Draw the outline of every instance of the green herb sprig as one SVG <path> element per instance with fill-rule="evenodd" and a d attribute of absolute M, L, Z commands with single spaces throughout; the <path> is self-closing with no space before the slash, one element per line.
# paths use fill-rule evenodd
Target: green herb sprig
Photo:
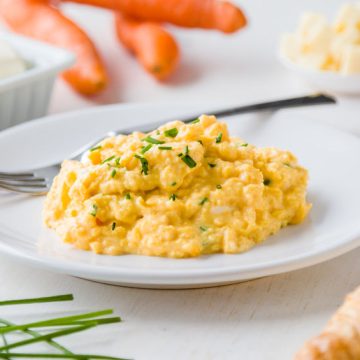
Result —
<path fill-rule="evenodd" d="M 46 358 L 69 359 L 83 359 L 126 360 L 122 358 L 92 354 L 75 354 L 52 339 L 88 330 L 97 326 L 106 324 L 117 323 L 121 321 L 121 317 L 102 317 L 113 313 L 112 309 L 107 309 L 99 311 L 44 320 L 23 324 L 15 324 L 4 319 L 0 319 L 0 324 L 5 325 L 0 327 L 0 334 L 3 339 L 4 344 L 0 348 L 0 359 L 27 358 Z M 0 306 L 15 305 L 20 305 L 73 300 L 73 294 L 65 294 L 56 296 L 36 298 L 32 298 L 0 301 Z M 21 347 L 33 344 L 39 342 L 45 342 L 51 345 L 55 349 L 60 350 L 63 354 L 41 353 L 17 353 L 9 352 L 10 349 Z M 23 333 L 31 336 L 31 338 L 15 342 L 9 343 L 4 335 L 15 331 L 22 331 Z M 36 327 L 47 328 L 57 327 L 55 331 L 42 334 L 31 329 Z"/>

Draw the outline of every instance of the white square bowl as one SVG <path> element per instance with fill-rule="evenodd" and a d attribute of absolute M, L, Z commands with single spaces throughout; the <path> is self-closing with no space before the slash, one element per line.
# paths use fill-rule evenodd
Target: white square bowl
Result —
<path fill-rule="evenodd" d="M 0 32 L 0 37 L 10 44 L 12 47 L 28 65 L 28 69 L 21 73 L 0 80 L 0 130 L 20 123 L 25 121 L 44 116 L 47 111 L 54 82 L 58 73 L 72 65 L 75 60 L 75 56 L 71 53 L 65 50 L 35 40 L 20 36 L 7 32 Z"/>

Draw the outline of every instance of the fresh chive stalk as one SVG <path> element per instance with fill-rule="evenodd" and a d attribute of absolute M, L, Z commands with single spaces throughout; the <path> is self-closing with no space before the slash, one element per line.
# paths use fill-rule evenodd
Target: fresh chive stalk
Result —
<path fill-rule="evenodd" d="M 152 144 L 148 144 L 148 145 L 142 147 L 141 152 L 140 150 L 141 154 L 144 154 L 151 149 L 153 145 Z"/>
<path fill-rule="evenodd" d="M 68 323 L 74 321 L 89 319 L 95 318 L 103 316 L 112 314 L 114 310 L 109 309 L 105 310 L 77 315 L 63 317 L 40 321 L 29 323 L 18 325 L 16 325 L 0 328 L 0 334 L 2 334 L 14 331 L 37 327 L 43 327 L 56 325 L 60 325 Z"/>
<path fill-rule="evenodd" d="M 147 138 L 142 139 L 142 140 L 147 142 L 151 144 L 164 144 L 165 142 L 166 141 L 162 141 L 154 138 L 150 136 L 145 137 Z"/>
<path fill-rule="evenodd" d="M 220 143 L 222 140 L 222 136 L 224 135 L 220 132 L 217 136 L 216 139 L 216 143 Z"/>
<path fill-rule="evenodd" d="M 140 160 L 142 169 L 141 172 L 142 174 L 147 175 L 148 175 L 148 169 L 149 171 L 148 164 L 148 160 L 145 158 L 139 155 L 135 154 L 134 156 L 138 159 Z"/>
<path fill-rule="evenodd" d="M 101 164 L 104 164 L 111 161 L 111 160 L 115 159 L 115 155 L 114 155 L 112 156 L 111 156 L 102 161 Z"/>
<path fill-rule="evenodd" d="M 34 353 L 0 353 L 0 359 L 24 358 L 28 358 L 43 359 L 41 358 L 50 359 L 67 359 L 88 360 L 92 359 L 97 360 L 131 360 L 129 359 L 121 358 L 108 356 L 104 356 L 91 354 L 54 354 Z"/>
<path fill-rule="evenodd" d="M 172 147 L 170 146 L 159 146 L 158 149 L 161 150 L 172 150 Z"/>
<path fill-rule="evenodd" d="M 172 129 L 165 130 L 164 133 L 165 136 L 174 138 L 175 137 L 178 135 L 178 129 L 176 128 L 170 128 Z"/>
<path fill-rule="evenodd" d="M 181 157 L 182 160 L 188 167 L 193 168 L 197 165 L 196 164 L 195 160 L 190 157 L 189 155 L 186 155 Z"/>
<path fill-rule="evenodd" d="M 61 351 L 65 354 L 73 354 L 72 352 L 60 344 L 56 342 L 53 340 L 47 340 L 46 342 L 53 347 Z M 42 335 L 42 334 L 33 330 L 25 329 L 26 330 L 22 330 L 22 332 L 27 334 L 33 337 L 38 337 Z M 9 321 L 2 319 L 0 319 L 0 323 L 1 323 L 7 326 L 14 326 L 15 324 Z M 4 337 L 4 334 L 1 334 L 2 337 Z"/>
<path fill-rule="evenodd" d="M 42 335 L 38 337 L 20 341 L 9 344 L 5 346 L 0 347 L 0 352 L 8 350 L 14 348 L 32 344 L 49 340 L 51 340 L 55 338 L 68 335 L 74 333 L 84 331 L 96 326 L 95 322 L 90 325 L 84 326 L 78 326 L 74 328 L 70 328 L 58 331 L 53 332 L 45 335 Z"/>
<path fill-rule="evenodd" d="M 64 294 L 66 295 L 53 296 L 49 297 L 31 298 L 26 299 L 10 300 L 0 301 L 0 306 L 9 305 L 17 305 L 28 304 L 39 303 L 52 302 L 71 301 L 74 299 L 72 294 Z"/>

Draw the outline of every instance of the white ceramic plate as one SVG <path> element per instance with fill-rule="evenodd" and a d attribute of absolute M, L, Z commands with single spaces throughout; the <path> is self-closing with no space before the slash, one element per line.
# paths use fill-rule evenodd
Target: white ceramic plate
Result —
<path fill-rule="evenodd" d="M 337 93 L 353 95 L 360 95 L 360 74 L 346 75 L 341 74 L 334 72 L 326 71 L 322 71 L 314 69 L 308 69 L 300 66 L 294 63 L 284 56 L 283 55 L 279 55 L 280 62 L 289 70 L 299 77 L 304 80 L 317 90 L 324 92 Z"/>
<path fill-rule="evenodd" d="M 73 249 L 61 243 L 53 233 L 43 228 L 41 224 L 41 210 L 43 198 L 33 198 L 0 192 L 0 252 L 30 265 L 93 280 L 130 286 L 162 288 L 175 288 L 208 286 L 233 282 L 270 275 L 301 268 L 327 260 L 357 247 L 360 243 L 360 185 L 360 141 L 355 137 L 330 127 L 326 127 L 297 116 L 294 110 L 271 116 L 259 115 L 239 116 L 228 119 L 231 132 L 259 146 L 275 145 L 295 152 L 303 165 L 310 170 L 309 200 L 314 204 L 308 219 L 301 225 L 286 228 L 257 247 L 243 254 L 231 255 L 220 254 L 198 258 L 181 260 L 130 255 L 114 257 L 98 255 Z M 113 106 L 54 116 L 20 125 L 0 133 L 0 170 L 15 170 L 50 163 L 65 157 L 82 144 L 110 130 L 144 122 L 171 118 L 173 116 L 199 112 L 209 106 L 186 107 L 178 105 L 129 105 L 125 106 Z"/>

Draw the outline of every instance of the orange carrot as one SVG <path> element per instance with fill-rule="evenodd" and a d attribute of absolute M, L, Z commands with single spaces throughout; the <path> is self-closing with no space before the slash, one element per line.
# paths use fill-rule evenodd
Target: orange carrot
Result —
<path fill-rule="evenodd" d="M 89 95 L 97 93 L 103 89 L 107 84 L 107 77 L 106 72 L 99 56 L 93 44 L 84 31 L 63 15 L 55 8 L 50 6 L 46 0 L 0 0 L 0 16 L 2 16 L 11 29 L 26 36 L 32 37 L 67 49 L 75 53 L 77 60 L 74 66 L 63 73 L 63 76 L 70 85 L 79 92 L 85 95 Z"/>
<path fill-rule="evenodd" d="M 120 13 L 116 13 L 115 18 L 116 31 L 119 39 L 123 45 L 133 52 L 145 70 L 155 77 L 160 80 L 164 79 L 173 73 L 179 61 L 179 49 L 175 40 L 172 36 L 157 23 L 148 22 L 144 22 L 129 18 Z"/>
<path fill-rule="evenodd" d="M 145 20 L 159 22 L 166 22 L 185 27 L 195 27 L 209 29 L 217 29 L 227 33 L 234 32 L 246 25 L 246 20 L 245 16 L 241 10 L 229 2 L 220 0 L 61 0 L 64 1 L 71 1 L 120 11 L 124 14 L 134 17 L 140 20 Z"/>

